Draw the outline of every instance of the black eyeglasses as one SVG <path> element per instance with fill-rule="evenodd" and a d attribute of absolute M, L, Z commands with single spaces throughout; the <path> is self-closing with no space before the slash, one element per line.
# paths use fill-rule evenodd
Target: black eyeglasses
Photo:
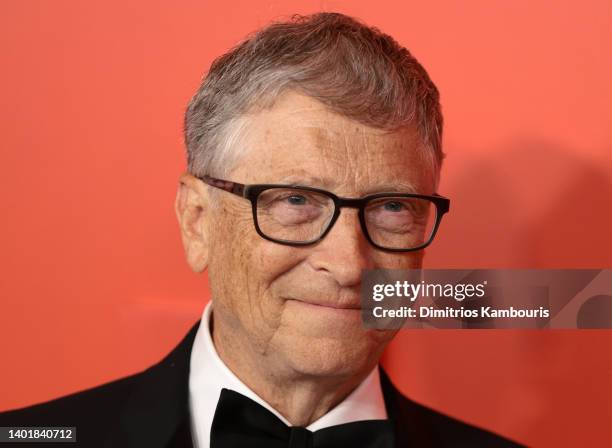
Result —
<path fill-rule="evenodd" d="M 225 180 L 217 179 L 206 175 L 198 178 L 207 184 L 247 199 L 251 201 L 254 224 L 257 232 L 264 239 L 285 245 L 300 246 L 313 244 L 323 239 L 333 226 L 339 216 L 341 207 L 357 208 L 362 230 L 368 241 L 377 248 L 388 251 L 399 252 L 416 251 L 424 248 L 431 243 L 438 229 L 443 215 L 449 211 L 450 199 L 437 195 L 430 195 L 399 193 L 378 193 L 359 198 L 342 198 L 322 189 L 296 185 L 260 184 L 246 185 Z"/>

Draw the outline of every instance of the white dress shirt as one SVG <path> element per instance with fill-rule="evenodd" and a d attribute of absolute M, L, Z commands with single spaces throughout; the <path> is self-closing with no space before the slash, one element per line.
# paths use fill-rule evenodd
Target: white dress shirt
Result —
<path fill-rule="evenodd" d="M 231 389 L 253 400 L 269 410 L 287 425 L 292 426 L 286 419 L 242 382 L 224 363 L 217 354 L 210 332 L 210 321 L 212 310 L 212 300 L 205 308 L 193 345 L 190 360 L 189 385 L 189 406 L 194 448 L 209 448 L 211 427 L 217 404 L 222 388 Z M 360 420 L 387 419 L 387 414 L 380 384 L 378 365 L 364 380 L 361 384 L 340 403 L 306 428 L 311 431 L 315 431 L 327 427 Z"/>

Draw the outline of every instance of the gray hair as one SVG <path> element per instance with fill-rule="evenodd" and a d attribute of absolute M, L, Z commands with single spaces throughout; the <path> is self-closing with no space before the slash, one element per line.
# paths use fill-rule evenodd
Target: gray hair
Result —
<path fill-rule="evenodd" d="M 289 22 L 274 23 L 251 35 L 228 52 L 215 60 L 189 104 L 185 114 L 184 133 L 187 152 L 187 169 L 191 174 L 221 176 L 226 175 L 238 156 L 238 143 L 247 122 L 245 114 L 272 106 L 276 98 L 287 90 L 294 90 L 316 99 L 337 113 L 366 125 L 391 132 L 413 125 L 422 141 L 426 157 L 431 161 L 436 188 L 444 154 L 441 147 L 443 120 L 439 100 L 439 92 L 420 63 L 391 37 L 348 16 L 337 13 L 318 13 L 307 16 L 294 15 Z"/>

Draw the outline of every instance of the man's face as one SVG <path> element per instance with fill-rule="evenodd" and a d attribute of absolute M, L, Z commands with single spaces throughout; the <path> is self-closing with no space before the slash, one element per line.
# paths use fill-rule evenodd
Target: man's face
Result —
<path fill-rule="evenodd" d="M 334 226 L 323 240 L 311 246 L 292 247 L 265 240 L 257 234 L 253 222 L 250 201 L 219 190 L 208 213 L 209 276 L 214 307 L 214 326 L 223 325 L 227 345 L 263 357 L 276 374 L 328 376 L 349 376 L 368 370 L 377 362 L 382 350 L 396 332 L 368 329 L 361 323 L 359 294 L 362 270 L 377 268 L 400 269 L 421 267 L 423 252 L 389 253 L 375 248 L 368 243 L 361 229 L 356 209 L 344 208 Z M 429 194 L 434 193 L 431 167 L 418 148 L 420 143 L 411 130 L 388 134 L 335 114 L 320 103 L 308 97 L 290 92 L 282 96 L 271 109 L 253 115 L 243 140 L 244 152 L 226 180 L 247 184 L 260 183 L 297 184 L 322 188 L 344 197 L 358 197 L 379 192 L 399 191 Z"/>

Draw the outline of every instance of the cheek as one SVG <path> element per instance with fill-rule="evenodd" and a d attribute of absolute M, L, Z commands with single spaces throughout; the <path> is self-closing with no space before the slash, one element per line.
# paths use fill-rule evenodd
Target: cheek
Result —
<path fill-rule="evenodd" d="M 418 269 L 422 267 L 424 254 L 424 249 L 416 252 L 408 252 L 404 254 L 380 253 L 375 259 L 375 265 L 376 269 Z"/>
<path fill-rule="evenodd" d="M 308 249 L 278 244 L 261 239 L 261 243 L 257 246 L 257 256 L 262 270 L 270 280 L 270 283 L 279 277 L 289 272 L 297 265 L 305 259 L 308 253 Z"/>
<path fill-rule="evenodd" d="M 208 272 L 211 294 L 217 306 L 226 309 L 232 316 L 237 317 L 246 303 L 246 292 L 245 287 L 248 283 L 249 268 L 252 264 L 251 259 L 253 252 L 251 248 L 255 245 L 257 236 L 254 231 L 251 232 L 249 226 L 253 226 L 249 213 L 237 213 L 226 205 L 220 205 L 214 212 L 214 217 L 211 221 L 209 237 L 209 248 L 210 252 Z"/>
<path fill-rule="evenodd" d="M 294 248 L 277 244 L 262 239 L 252 251 L 247 265 L 242 268 L 246 273 L 246 280 L 248 287 L 248 298 L 252 309 L 257 309 L 257 315 L 262 323 L 268 327 L 277 328 L 280 324 L 284 303 L 282 296 L 282 287 L 279 291 L 278 285 L 283 283 L 284 279 L 291 276 L 292 269 L 301 262 L 302 258 Z"/>
<path fill-rule="evenodd" d="M 212 250 L 209 268 L 210 286 L 214 298 L 235 317 L 234 323 L 245 329 L 255 338 L 266 338 L 268 333 L 272 332 L 280 325 L 283 303 L 279 296 L 272 291 L 276 280 L 282 277 L 301 261 L 302 257 L 299 250 L 289 246 L 280 245 L 261 238 L 255 231 L 250 216 L 248 220 L 236 220 L 232 222 L 219 222 L 211 245 Z"/>

